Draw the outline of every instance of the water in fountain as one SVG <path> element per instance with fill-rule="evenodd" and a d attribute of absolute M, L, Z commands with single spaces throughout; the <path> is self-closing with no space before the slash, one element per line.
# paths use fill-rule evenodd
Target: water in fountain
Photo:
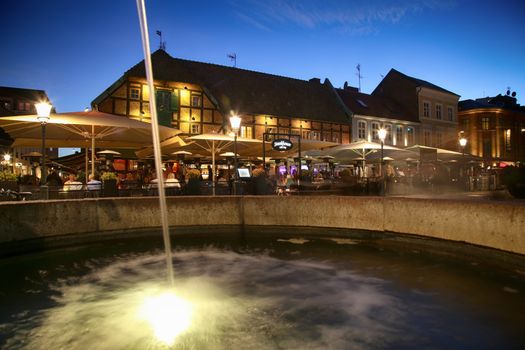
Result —
<path fill-rule="evenodd" d="M 435 258 L 410 250 L 394 250 L 367 241 L 330 240 L 270 239 L 252 242 L 247 246 L 235 244 L 211 247 L 200 245 L 197 238 L 179 241 L 174 259 L 176 300 L 166 295 L 163 252 L 148 241 L 82 247 L 3 260 L 0 269 L 0 278 L 11 283 L 2 289 L 0 328 L 0 348 L 17 349 L 127 349 L 132 348 L 163 349 L 171 347 L 179 349 L 278 349 L 361 348 L 372 349 L 395 348 L 413 349 L 430 348 L 492 348 L 519 349 L 525 341 L 521 326 L 525 321 L 525 316 L 520 312 L 525 308 L 524 277 L 513 271 L 506 273 L 483 266 L 483 261 L 462 261 Z M 172 314 L 167 337 L 148 320 L 144 300 L 159 295 L 164 302 L 176 304 L 175 310 L 184 311 L 191 304 L 192 314 Z"/>

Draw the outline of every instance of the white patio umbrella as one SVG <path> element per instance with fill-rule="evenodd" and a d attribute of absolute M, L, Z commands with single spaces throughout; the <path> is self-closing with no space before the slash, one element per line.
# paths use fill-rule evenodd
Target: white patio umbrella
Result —
<path fill-rule="evenodd" d="M 324 155 L 327 155 L 335 157 L 335 159 L 343 161 L 346 160 L 355 160 L 359 158 L 363 160 L 363 166 L 365 166 L 367 157 L 381 150 L 381 143 L 370 142 L 363 140 L 362 141 L 358 141 L 347 144 L 340 145 L 329 149 L 324 152 Z M 399 152 L 403 154 L 414 155 L 414 153 L 410 151 L 406 151 L 403 149 L 388 145 L 383 145 L 383 150 L 387 150 L 387 153 L 394 152 Z"/>
<path fill-rule="evenodd" d="M 94 172 L 94 155 L 95 143 L 100 147 L 129 148 L 140 148 L 152 143 L 151 124 L 120 116 L 94 111 L 51 114 L 46 126 L 46 147 L 75 147 L 88 148 L 91 144 L 92 154 L 92 167 L 90 171 Z M 37 119 L 37 115 L 23 115 L 21 116 L 12 116 L 0 117 L 0 125 L 14 140 L 12 147 L 39 147 L 41 143 L 41 124 Z M 180 130 L 167 127 L 159 126 L 161 140 L 170 141 L 174 143 L 182 140 L 176 135 L 180 134 Z"/>

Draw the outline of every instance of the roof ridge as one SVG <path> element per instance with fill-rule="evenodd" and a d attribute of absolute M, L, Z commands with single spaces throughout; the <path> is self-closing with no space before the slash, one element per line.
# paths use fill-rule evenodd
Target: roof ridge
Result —
<path fill-rule="evenodd" d="M 205 62 L 187 59 L 176 57 L 174 57 L 166 53 L 170 58 L 174 60 L 178 60 L 183 62 L 187 62 L 199 64 L 203 64 L 217 67 L 230 70 L 244 71 L 245 72 L 252 73 L 280 78 L 297 81 L 305 83 L 312 83 L 308 80 L 296 78 L 275 74 L 263 72 L 243 68 L 233 67 L 228 66 L 210 62 Z M 160 51 L 159 49 L 155 52 Z"/>
<path fill-rule="evenodd" d="M 7 89 L 25 90 L 28 91 L 36 91 L 45 93 L 45 90 L 40 89 L 26 88 L 15 87 L 7 86 L 0 86 L 0 89 L 4 88 Z"/>

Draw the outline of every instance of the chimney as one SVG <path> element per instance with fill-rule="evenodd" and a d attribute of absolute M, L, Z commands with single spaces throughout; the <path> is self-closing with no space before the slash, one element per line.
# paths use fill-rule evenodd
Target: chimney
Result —
<path fill-rule="evenodd" d="M 320 78 L 311 78 L 309 81 L 309 82 L 314 83 L 320 84 Z"/>

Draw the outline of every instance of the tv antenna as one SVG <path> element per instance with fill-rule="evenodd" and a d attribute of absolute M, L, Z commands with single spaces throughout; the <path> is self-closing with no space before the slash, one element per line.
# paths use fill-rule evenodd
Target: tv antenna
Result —
<path fill-rule="evenodd" d="M 357 71 L 356 76 L 357 74 L 358 80 L 358 91 L 361 92 L 361 80 L 363 77 L 361 74 L 361 67 L 359 63 L 356 67 Z"/>
<path fill-rule="evenodd" d="M 236 61 L 237 57 L 236 53 L 230 53 L 232 54 L 227 54 L 227 57 L 233 62 L 233 66 L 235 69 L 236 65 Z"/>
<path fill-rule="evenodd" d="M 159 49 L 165 51 L 166 47 L 166 42 L 162 40 L 162 32 L 158 30 L 157 29 L 156 33 L 159 37 L 160 38 L 159 45 Z"/>

